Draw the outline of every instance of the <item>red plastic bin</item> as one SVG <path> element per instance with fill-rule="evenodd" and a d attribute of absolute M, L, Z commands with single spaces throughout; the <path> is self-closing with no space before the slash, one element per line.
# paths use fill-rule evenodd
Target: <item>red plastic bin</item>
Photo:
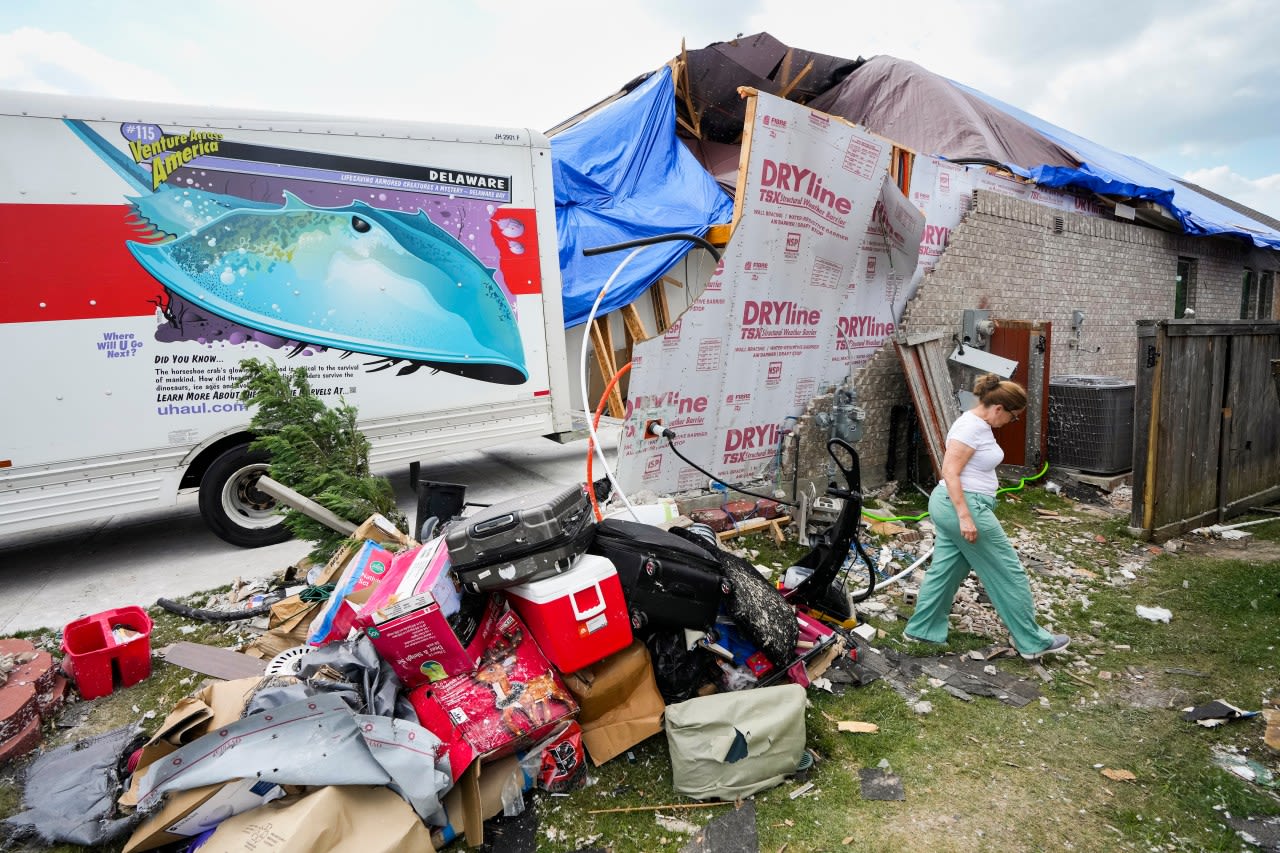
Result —
<path fill-rule="evenodd" d="M 73 679 L 82 698 L 88 700 L 111 694 L 117 681 L 121 687 L 128 687 L 149 677 L 151 670 L 150 634 L 154 623 L 141 607 L 127 606 L 76 619 L 65 626 L 61 643 L 64 655 L 63 670 Z M 121 642 L 114 629 L 133 632 L 137 635 Z"/>

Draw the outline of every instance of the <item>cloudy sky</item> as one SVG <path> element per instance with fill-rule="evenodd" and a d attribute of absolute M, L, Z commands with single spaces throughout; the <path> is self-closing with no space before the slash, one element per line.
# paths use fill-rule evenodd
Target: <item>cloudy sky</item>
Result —
<path fill-rule="evenodd" d="M 635 75 L 661 66 L 685 44 L 693 48 L 765 30 L 790 46 L 851 58 L 887 54 L 919 63 L 1111 148 L 1128 153 L 1280 218 L 1280 19 L 1269 0 L 919 0 L 910 4 L 789 0 L 611 0 L 604 2 L 485 0 L 214 0 L 197 4 L 135 4 L 44 0 L 0 3 L 0 88 L 299 111 L 548 128 L 610 94 Z"/>

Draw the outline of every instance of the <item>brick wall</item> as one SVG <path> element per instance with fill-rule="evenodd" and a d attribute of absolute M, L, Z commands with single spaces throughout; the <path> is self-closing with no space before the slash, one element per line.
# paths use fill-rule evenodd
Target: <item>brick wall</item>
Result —
<path fill-rule="evenodd" d="M 927 275 L 903 315 L 902 331 L 912 333 L 943 331 L 946 341 L 959 332 L 964 309 L 990 309 L 996 319 L 1049 321 L 1054 325 L 1049 374 L 1098 374 L 1134 379 L 1136 358 L 1135 320 L 1173 317 L 1178 257 L 1196 258 L 1195 285 L 1187 300 L 1199 319 L 1233 319 L 1239 315 L 1243 268 L 1280 269 L 1280 253 L 1252 249 L 1239 240 L 1188 237 L 1122 221 L 1066 213 L 1021 200 L 979 191 L 971 211 L 951 234 L 948 246 L 934 271 Z M 860 372 L 856 386 L 860 404 L 867 414 L 863 438 L 858 445 L 865 487 L 884 483 L 892 406 L 911 401 L 893 345 L 887 343 Z M 1085 317 L 1077 347 L 1071 345 L 1070 319 L 1074 309 L 1083 309 Z M 957 385 L 972 374 L 952 366 Z"/>

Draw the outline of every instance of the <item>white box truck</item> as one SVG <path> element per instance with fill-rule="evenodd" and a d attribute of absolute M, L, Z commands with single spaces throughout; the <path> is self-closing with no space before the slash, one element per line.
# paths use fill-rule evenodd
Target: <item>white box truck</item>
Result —
<path fill-rule="evenodd" d="M 216 534 L 240 546 L 262 545 L 286 537 L 270 498 L 254 488 L 267 460 L 250 449 L 249 416 L 234 387 L 243 358 L 270 359 L 283 369 L 305 366 L 316 393 L 357 406 L 375 471 L 456 451 L 570 430 L 550 148 L 544 136 L 527 130 L 336 118 L 0 92 L 0 354 L 5 412 L 0 424 L 0 536 L 176 503 L 180 493 L 198 489 L 202 515 Z"/>

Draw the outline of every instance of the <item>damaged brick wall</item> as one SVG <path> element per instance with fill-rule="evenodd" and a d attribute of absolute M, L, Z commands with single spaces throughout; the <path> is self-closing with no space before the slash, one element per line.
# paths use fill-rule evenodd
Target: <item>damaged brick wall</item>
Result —
<path fill-rule="evenodd" d="M 797 490 L 803 491 L 808 483 L 816 485 L 818 494 L 823 494 L 830 477 L 829 466 L 830 458 L 825 447 L 830 436 L 829 422 L 835 397 L 831 392 L 815 396 L 798 419 L 787 423 L 789 433 L 784 445 L 779 482 L 791 499 Z"/>
<path fill-rule="evenodd" d="M 965 308 L 990 309 L 997 318 L 1053 322 L 1050 374 L 1098 374 L 1134 379 L 1136 359 L 1135 320 L 1172 317 L 1178 257 L 1197 258 L 1196 286 L 1189 299 L 1199 319 L 1232 319 L 1239 315 L 1242 271 L 1246 265 L 1258 270 L 1280 268 L 1280 254 L 1255 250 L 1234 239 L 1187 237 L 1125 222 L 1065 213 L 1021 200 L 979 190 L 974 207 L 952 233 L 946 250 L 906 309 L 901 326 L 908 333 L 942 331 L 947 340 L 959 330 Z M 892 406 L 911 401 L 896 353 L 889 342 L 861 369 L 856 383 L 859 405 L 867 412 L 863 438 L 858 444 L 864 486 L 871 487 L 884 483 Z M 1070 319 L 1074 309 L 1084 309 L 1085 317 L 1078 348 L 1071 347 Z M 959 385 L 960 371 L 953 368 L 953 377 Z"/>

